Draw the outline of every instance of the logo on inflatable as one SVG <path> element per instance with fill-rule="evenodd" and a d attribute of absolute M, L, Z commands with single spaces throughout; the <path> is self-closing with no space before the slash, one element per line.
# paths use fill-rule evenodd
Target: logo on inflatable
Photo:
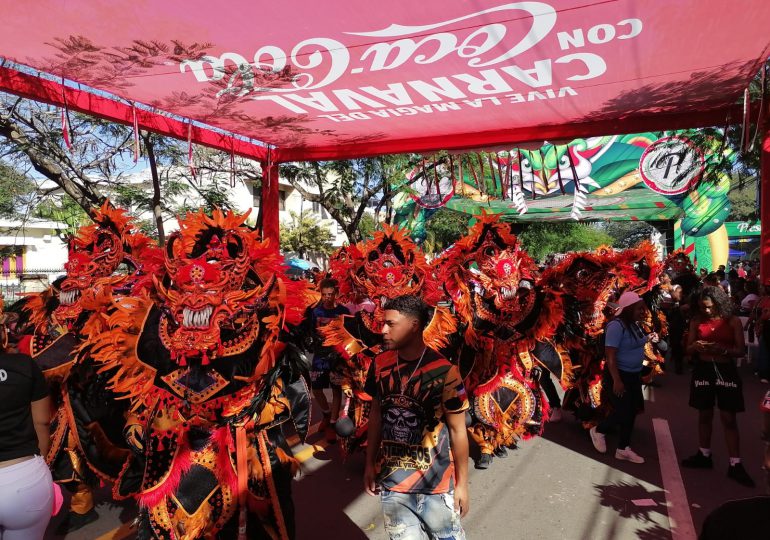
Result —
<path fill-rule="evenodd" d="M 705 162 L 703 154 L 698 147 L 685 137 L 672 136 L 657 140 L 645 150 L 640 160 L 640 174 L 643 181 L 648 188 L 665 196 L 673 196 L 685 193 L 696 185 L 705 167 Z"/>

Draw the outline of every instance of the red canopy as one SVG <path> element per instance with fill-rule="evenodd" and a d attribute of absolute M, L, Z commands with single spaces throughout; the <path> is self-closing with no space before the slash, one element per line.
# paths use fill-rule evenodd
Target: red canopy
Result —
<path fill-rule="evenodd" d="M 218 3 L 201 0 L 112 0 L 106 3 L 83 0 L 4 1 L 0 55 L 8 60 L 0 70 L 0 89 L 130 124 L 135 114 L 142 127 L 264 160 L 270 144 L 272 161 L 338 158 L 394 152 L 493 146 L 501 143 L 724 124 L 732 107 L 769 52 L 770 2 L 763 0 L 741 3 L 722 0 L 672 0 L 658 3 L 627 0 L 492 1 L 396 0 L 363 6 L 361 2 L 297 1 L 268 3 L 242 0 Z"/>

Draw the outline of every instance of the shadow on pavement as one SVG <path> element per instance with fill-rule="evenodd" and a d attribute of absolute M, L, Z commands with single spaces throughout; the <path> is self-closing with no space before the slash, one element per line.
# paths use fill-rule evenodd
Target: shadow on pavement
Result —
<path fill-rule="evenodd" d="M 346 507 L 363 495 L 362 475 L 363 467 L 363 455 L 359 453 L 349 457 L 346 463 L 342 463 L 337 444 L 322 451 L 316 452 L 318 459 L 335 461 L 335 466 L 326 466 L 326 463 L 301 476 L 293 485 L 294 500 L 297 513 L 297 538 L 336 538 L 348 540 L 364 540 L 368 538 L 364 530 L 373 530 L 379 527 L 380 515 L 371 516 L 367 523 L 355 524 L 345 512 Z"/>
<path fill-rule="evenodd" d="M 634 518 L 639 521 L 646 522 L 651 522 L 650 514 L 654 513 L 665 514 L 665 492 L 661 490 L 651 491 L 638 482 L 632 484 L 622 481 L 607 485 L 594 485 L 601 505 L 612 508 L 623 518 Z"/>

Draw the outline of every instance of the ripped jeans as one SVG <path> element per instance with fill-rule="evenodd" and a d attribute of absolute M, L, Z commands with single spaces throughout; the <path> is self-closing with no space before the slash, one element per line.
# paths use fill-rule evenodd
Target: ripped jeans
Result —
<path fill-rule="evenodd" d="M 384 490 L 380 493 L 384 516 L 385 528 L 390 540 L 465 540 L 465 535 L 460 522 L 460 515 L 455 511 L 453 492 L 438 494 L 409 494 Z"/>

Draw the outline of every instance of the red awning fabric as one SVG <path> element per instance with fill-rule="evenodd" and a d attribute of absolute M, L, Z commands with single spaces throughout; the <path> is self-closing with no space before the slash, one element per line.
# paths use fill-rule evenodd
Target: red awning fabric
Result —
<path fill-rule="evenodd" d="M 0 69 L 0 89 L 130 124 L 134 114 L 143 128 L 263 160 L 272 152 L 271 160 L 332 159 L 385 153 L 487 147 L 508 143 L 723 124 L 770 50 L 770 1 L 756 0 L 737 4 L 726 0 L 674 0 L 659 3 L 628 0 L 491 1 L 393 0 L 364 7 L 358 2 L 323 2 L 303 0 L 270 3 L 241 0 L 217 4 L 202 0 L 112 0 L 106 3 L 83 0 L 37 0 L 33 2 L 4 1 L 0 53 L 7 61 Z"/>

